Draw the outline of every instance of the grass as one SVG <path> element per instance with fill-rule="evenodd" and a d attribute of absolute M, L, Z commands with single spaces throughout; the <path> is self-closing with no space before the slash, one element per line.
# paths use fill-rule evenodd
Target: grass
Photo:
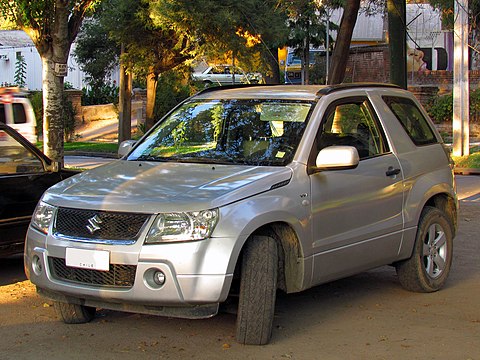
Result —
<path fill-rule="evenodd" d="M 64 152 L 81 152 L 102 153 L 112 153 L 116 154 L 118 150 L 118 143 L 88 142 L 69 142 L 64 144 Z M 41 150 L 43 145 L 41 142 L 37 142 L 37 147 Z"/>
<path fill-rule="evenodd" d="M 109 153 L 117 153 L 118 149 L 118 143 L 106 143 L 98 142 L 94 143 L 84 142 L 72 142 L 70 143 L 64 143 L 64 151 L 73 151 L 86 152 Z"/>

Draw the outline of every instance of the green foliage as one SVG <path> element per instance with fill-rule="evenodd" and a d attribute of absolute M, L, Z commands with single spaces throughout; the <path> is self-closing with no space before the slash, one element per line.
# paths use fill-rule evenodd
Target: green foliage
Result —
<path fill-rule="evenodd" d="M 431 103 L 426 106 L 426 109 L 432 119 L 436 123 L 448 122 L 452 121 L 453 111 L 453 96 L 450 92 L 450 94 L 435 97 L 431 102 Z"/>
<path fill-rule="evenodd" d="M 120 48 L 114 40 L 109 35 L 108 30 L 100 20 L 101 18 L 100 13 L 97 17 L 88 19 L 84 24 L 78 36 L 75 49 L 73 53 L 81 68 L 86 74 L 86 80 L 89 86 L 94 89 L 100 88 L 107 81 L 118 62 L 120 52 Z"/>
<path fill-rule="evenodd" d="M 43 132 L 43 95 L 42 91 L 35 91 L 30 93 L 30 99 L 36 120 L 36 133 L 40 136 Z"/>
<path fill-rule="evenodd" d="M 287 19 L 286 13 L 277 0 L 245 0 L 241 1 L 233 0 L 218 1 L 214 0 L 199 0 L 195 1 L 187 0 L 157 0 L 152 2 L 152 17 L 155 23 L 171 23 L 178 29 L 195 37 L 200 53 L 208 55 L 208 57 L 218 59 L 234 58 L 242 64 L 247 64 L 254 54 L 259 53 L 263 56 L 262 63 L 267 64 L 273 55 L 271 50 L 285 45 L 288 36 Z M 249 43 L 247 34 L 257 37 L 255 41 Z M 245 70 L 250 70 L 249 66 L 245 66 Z"/>
<path fill-rule="evenodd" d="M 317 56 L 317 57 L 314 64 L 310 67 L 309 82 L 311 84 L 317 84 L 321 85 L 325 84 L 326 72 L 325 64 L 326 62 L 325 58 L 323 56 L 323 60 L 320 56 Z"/>
<path fill-rule="evenodd" d="M 16 59 L 15 68 L 14 80 L 18 87 L 25 87 L 26 83 L 27 68 L 27 64 L 24 56 L 20 54 Z"/>
<path fill-rule="evenodd" d="M 455 167 L 459 168 L 480 169 L 480 152 L 475 152 L 471 151 L 471 154 L 467 156 L 463 156 L 459 157 L 453 156 L 452 157 L 455 163 Z"/>
<path fill-rule="evenodd" d="M 305 48 L 310 49 L 311 46 L 317 48 L 324 44 L 326 39 L 326 33 L 325 20 L 322 18 L 325 14 L 325 9 L 323 6 L 319 6 L 317 2 L 310 0 L 301 0 L 295 2 L 287 3 L 286 9 L 289 15 L 289 19 L 288 23 L 290 31 L 289 40 L 288 38 L 287 44 L 294 49 L 302 50 Z"/>
<path fill-rule="evenodd" d="M 154 119 L 159 120 L 170 111 L 170 110 L 182 101 L 193 94 L 197 89 L 190 84 L 185 83 L 185 74 L 180 71 L 168 71 L 160 76 L 157 87 L 157 92 L 154 113 Z"/>
<path fill-rule="evenodd" d="M 63 93 L 62 104 L 63 102 L 63 110 L 62 119 L 64 126 L 64 137 L 65 141 L 69 141 L 73 139 L 75 135 L 75 118 L 76 112 L 71 102 L 65 93 Z M 32 92 L 29 98 L 35 115 L 36 121 L 36 131 L 39 136 L 43 134 L 43 95 L 42 91 L 36 91 Z"/>
<path fill-rule="evenodd" d="M 115 83 L 105 83 L 95 87 L 82 89 L 82 105 L 86 106 L 89 105 L 107 104 L 110 103 L 118 104 L 119 94 L 119 89 Z"/>
<path fill-rule="evenodd" d="M 432 119 L 436 123 L 451 122 L 453 118 L 453 95 L 454 94 L 450 93 L 442 96 L 438 96 L 433 99 L 431 103 L 426 106 L 426 109 Z M 480 89 L 475 89 L 477 90 L 470 91 L 469 105 L 470 123 L 480 123 Z"/>
<path fill-rule="evenodd" d="M 75 137 L 75 118 L 76 112 L 74 108 L 72 103 L 64 92 L 62 96 L 63 96 L 62 103 L 63 101 L 63 114 L 62 114 L 64 126 L 64 137 L 65 141 L 72 141 Z"/>

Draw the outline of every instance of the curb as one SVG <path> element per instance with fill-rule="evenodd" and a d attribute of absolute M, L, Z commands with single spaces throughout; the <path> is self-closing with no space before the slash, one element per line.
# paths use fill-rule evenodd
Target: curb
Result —
<path fill-rule="evenodd" d="M 457 175 L 480 175 L 480 169 L 474 168 L 454 168 L 454 173 Z"/>

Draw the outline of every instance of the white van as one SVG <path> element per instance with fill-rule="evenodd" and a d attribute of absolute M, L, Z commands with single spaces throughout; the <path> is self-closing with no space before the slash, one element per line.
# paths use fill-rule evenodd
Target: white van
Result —
<path fill-rule="evenodd" d="M 32 106 L 28 98 L 26 97 L 27 93 L 23 92 L 18 88 L 12 87 L 8 87 L 6 88 L 0 88 L 0 122 L 4 123 L 15 129 L 31 142 L 34 143 L 37 141 L 36 130 L 36 120 Z"/>

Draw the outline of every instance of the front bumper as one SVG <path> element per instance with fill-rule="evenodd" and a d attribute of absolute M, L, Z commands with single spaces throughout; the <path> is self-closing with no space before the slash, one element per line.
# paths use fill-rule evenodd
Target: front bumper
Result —
<path fill-rule="evenodd" d="M 213 238 L 202 241 L 143 246 L 143 240 L 138 240 L 134 245 L 111 245 L 75 242 L 43 234 L 31 228 L 28 230 L 25 251 L 25 270 L 31 282 L 36 285 L 39 293 L 54 300 L 109 309 L 183 317 L 207 317 L 215 314 L 219 303 L 227 298 L 232 280 L 235 261 L 232 257 L 235 252 L 235 239 L 223 238 Z M 64 278 L 58 275 L 52 267 L 52 258 L 65 259 L 66 251 L 69 248 L 110 251 L 110 263 L 136 266 L 131 286 L 116 286 L 86 283 Z M 153 275 L 157 272 L 164 274 L 165 282 L 160 285 L 153 281 Z M 90 270 L 98 273 L 98 270 Z"/>

